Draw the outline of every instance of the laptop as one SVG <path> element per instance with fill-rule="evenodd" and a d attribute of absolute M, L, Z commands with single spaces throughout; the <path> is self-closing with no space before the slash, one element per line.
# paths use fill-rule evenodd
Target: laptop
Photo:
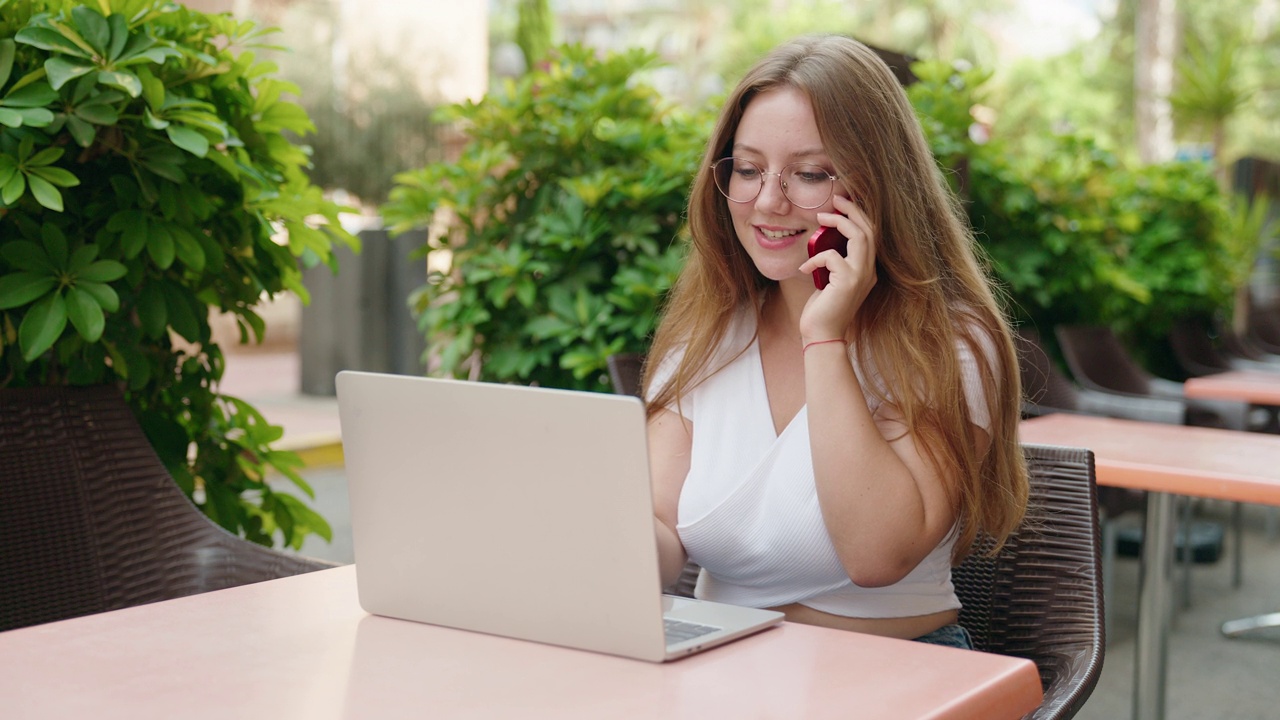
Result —
<path fill-rule="evenodd" d="M 631 396 L 374 373 L 342 371 L 336 377 L 360 604 L 372 614 L 658 662 L 676 659 L 776 625 L 782 613 L 664 595 L 660 586 L 643 403 Z"/>

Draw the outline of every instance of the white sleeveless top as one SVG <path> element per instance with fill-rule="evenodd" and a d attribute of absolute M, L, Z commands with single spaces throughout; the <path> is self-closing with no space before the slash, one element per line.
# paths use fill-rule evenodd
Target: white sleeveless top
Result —
<path fill-rule="evenodd" d="M 810 449 L 806 407 L 802 407 L 779 436 L 774 430 L 752 318 L 744 314 L 734 325 L 722 346 L 728 357 L 749 342 L 747 349 L 669 408 L 684 415 L 693 425 L 691 465 L 679 499 L 677 531 L 690 558 L 703 568 L 695 590 L 696 597 L 745 606 L 768 607 L 797 603 L 837 615 L 866 618 L 907 617 L 959 608 L 950 578 L 950 558 L 955 536 L 954 531 L 899 583 L 870 589 L 854 584 L 845 572 L 828 535 L 819 506 Z M 976 364 L 966 345 L 958 344 L 972 422 L 987 429 L 990 424 Z M 651 387 L 660 387 L 674 369 L 674 362 L 661 363 Z M 872 373 L 864 373 L 854 366 L 865 389 Z M 873 413 L 878 402 L 866 392 Z"/>

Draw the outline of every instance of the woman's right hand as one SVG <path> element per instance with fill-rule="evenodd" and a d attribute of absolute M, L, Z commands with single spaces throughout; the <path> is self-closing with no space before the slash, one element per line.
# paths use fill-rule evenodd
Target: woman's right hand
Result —
<path fill-rule="evenodd" d="M 810 273 L 819 268 L 826 268 L 830 275 L 827 286 L 810 297 L 801 316 L 799 331 L 804 342 L 843 337 L 877 280 L 875 268 L 877 236 L 869 218 L 856 202 L 837 195 L 833 200 L 837 213 L 818 213 L 817 218 L 822 225 L 837 228 L 847 239 L 847 252 L 843 258 L 836 250 L 823 251 L 807 261 L 800 267 L 801 272 Z"/>

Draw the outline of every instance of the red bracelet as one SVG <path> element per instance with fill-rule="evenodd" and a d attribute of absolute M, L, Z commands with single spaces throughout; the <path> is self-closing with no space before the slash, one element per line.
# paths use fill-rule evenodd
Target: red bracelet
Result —
<path fill-rule="evenodd" d="M 802 355 L 805 354 L 810 347 L 823 344 L 840 342 L 841 343 L 845 342 L 843 338 L 832 338 L 834 339 L 829 339 L 810 342 L 804 345 L 802 349 Z"/>

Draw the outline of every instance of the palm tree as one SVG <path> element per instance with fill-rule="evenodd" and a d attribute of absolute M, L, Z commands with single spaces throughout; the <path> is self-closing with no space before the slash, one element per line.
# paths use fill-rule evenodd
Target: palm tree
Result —
<path fill-rule="evenodd" d="M 1233 328 L 1238 334 L 1244 331 L 1249 310 L 1249 281 L 1259 251 L 1267 244 L 1274 229 L 1268 222 L 1269 205 L 1262 196 L 1251 200 L 1233 193 L 1229 176 L 1230 164 L 1226 148 L 1228 123 L 1252 98 L 1254 90 L 1247 85 L 1241 65 L 1241 55 L 1251 31 L 1247 24 L 1213 23 L 1213 38 L 1200 31 L 1187 31 L 1185 53 L 1175 65 L 1177 86 L 1169 99 L 1179 123 L 1207 133 L 1211 141 L 1213 170 L 1219 189 L 1229 205 L 1224 231 L 1233 259 L 1233 283 L 1236 287 L 1233 316 Z"/>
<path fill-rule="evenodd" d="M 516 32 L 516 42 L 524 54 L 527 68 L 532 68 L 538 61 L 542 60 L 553 44 L 553 32 L 554 19 L 547 0 L 520 0 L 518 7 L 518 18 Z"/>
<path fill-rule="evenodd" d="M 1223 193 L 1229 192 L 1228 161 L 1226 154 L 1226 135 L 1228 121 L 1252 98 L 1253 90 L 1245 85 L 1239 61 L 1248 28 L 1237 26 L 1230 29 L 1222 28 L 1214 40 L 1209 40 L 1201 32 L 1187 32 L 1184 55 L 1175 63 L 1177 87 L 1169 99 L 1178 121 L 1207 131 L 1212 145 L 1215 176 Z"/>
<path fill-rule="evenodd" d="M 1144 162 L 1151 163 L 1170 159 L 1173 154 L 1173 126 L 1169 96 L 1172 90 L 1173 60 L 1177 22 L 1176 0 L 1138 0 L 1136 8 L 1135 29 L 1135 102 L 1136 136 L 1140 159 Z"/>

